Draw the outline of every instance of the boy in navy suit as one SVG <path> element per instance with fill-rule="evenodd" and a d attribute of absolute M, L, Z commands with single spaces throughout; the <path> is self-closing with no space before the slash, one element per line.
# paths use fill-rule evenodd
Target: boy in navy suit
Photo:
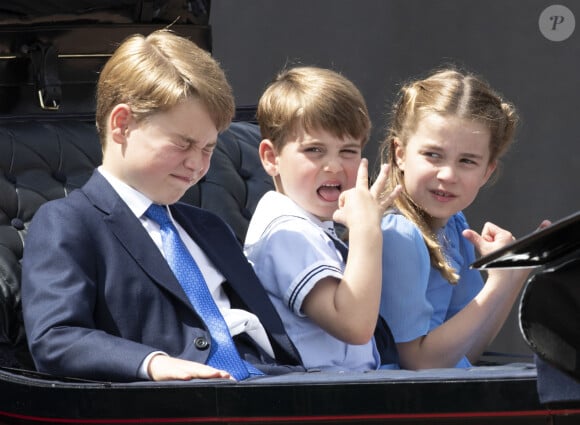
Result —
<path fill-rule="evenodd" d="M 242 362 L 268 373 L 282 372 L 300 364 L 300 358 L 284 331 L 282 323 L 228 226 L 212 213 L 176 202 L 206 174 L 219 132 L 227 128 L 234 114 L 234 103 L 231 89 L 222 70 L 209 54 L 191 42 L 164 29 L 146 36 L 134 35 L 123 42 L 103 68 L 98 81 L 96 122 L 102 144 L 103 162 L 84 187 L 65 198 L 46 203 L 37 212 L 29 229 L 23 258 L 22 295 L 24 318 L 30 349 L 38 370 L 56 375 L 116 381 L 153 380 L 187 380 L 197 378 L 232 378 L 232 370 L 208 365 L 215 341 L 199 312 L 194 308 L 168 263 L 160 225 L 145 214 L 152 204 L 163 205 L 185 246 L 201 270 L 209 291 L 226 324 Z"/>

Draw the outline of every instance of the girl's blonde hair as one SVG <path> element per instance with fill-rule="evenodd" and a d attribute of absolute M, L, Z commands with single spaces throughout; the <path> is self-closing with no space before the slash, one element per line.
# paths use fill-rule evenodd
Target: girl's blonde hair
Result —
<path fill-rule="evenodd" d="M 419 122 L 427 115 L 434 114 L 471 120 L 485 125 L 490 130 L 490 164 L 498 161 L 506 151 L 513 140 L 518 117 L 513 105 L 505 100 L 485 81 L 474 74 L 453 69 L 445 69 L 433 73 L 426 78 L 408 83 L 400 91 L 391 111 L 391 119 L 386 138 L 381 147 L 381 159 L 390 165 L 389 184 L 385 192 L 390 193 L 398 183 L 404 186 L 403 172 L 397 166 L 395 151 L 395 138 L 405 148 L 409 138 L 417 129 Z M 446 259 L 437 237 L 429 225 L 430 217 L 403 191 L 394 204 L 401 213 L 418 226 L 428 249 L 432 265 L 442 273 L 443 277 L 453 284 L 458 281 L 459 276 Z"/>

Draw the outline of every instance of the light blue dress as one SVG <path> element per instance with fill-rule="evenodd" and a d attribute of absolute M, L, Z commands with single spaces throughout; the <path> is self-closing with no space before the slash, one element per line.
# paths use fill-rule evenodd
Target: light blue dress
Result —
<path fill-rule="evenodd" d="M 287 333 L 300 353 L 305 368 L 312 369 L 347 371 L 357 371 L 376 370 L 380 365 L 380 358 L 373 338 L 368 343 L 360 345 L 348 344 L 330 335 L 303 313 L 302 306 L 303 301 L 315 285 L 325 277 L 332 277 L 342 280 L 345 262 L 336 246 L 336 237 L 332 221 L 323 222 L 305 211 L 285 195 L 270 190 L 261 198 L 250 222 L 245 242 L 244 251 L 284 323 Z"/>
<path fill-rule="evenodd" d="M 453 316 L 474 298 L 484 285 L 480 271 L 469 269 L 469 265 L 475 260 L 475 251 L 473 245 L 460 234 L 468 225 L 462 211 L 450 218 L 438 236 L 448 259 L 460 276 L 458 283 L 453 285 L 443 278 L 440 272 L 431 266 L 428 251 L 418 227 L 402 215 L 396 213 L 387 215 L 383 218 L 381 226 L 383 231 L 383 274 L 380 313 L 388 324 L 397 343 L 410 341 L 427 334 Z M 470 363 L 465 356 L 455 367 L 471 367 Z"/>

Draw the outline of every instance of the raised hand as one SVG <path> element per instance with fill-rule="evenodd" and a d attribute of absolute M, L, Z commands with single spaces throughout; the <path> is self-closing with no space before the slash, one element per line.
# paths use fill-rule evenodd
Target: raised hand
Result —
<path fill-rule="evenodd" d="M 382 165 L 380 174 L 369 190 L 368 184 L 368 160 L 364 157 L 359 165 L 355 187 L 341 193 L 338 203 L 338 207 L 333 216 L 334 221 L 341 223 L 348 227 L 359 222 L 379 222 L 386 210 L 391 206 L 393 201 L 399 194 L 401 190 L 399 185 L 389 194 L 385 193 L 388 165 Z"/>
<path fill-rule="evenodd" d="M 509 244 L 515 241 L 515 237 L 508 231 L 492 223 L 487 222 L 484 226 L 481 235 L 470 229 L 463 230 L 463 236 L 470 240 L 481 255 L 484 256 Z M 512 269 L 506 269 L 488 270 L 488 276 L 500 276 L 502 282 L 506 280 L 514 283 L 521 287 L 529 275 L 533 268 L 516 268 Z M 537 229 L 540 230 L 551 225 L 551 221 L 543 220 Z"/>
<path fill-rule="evenodd" d="M 484 224 L 481 234 L 479 234 L 475 231 L 471 229 L 467 229 L 463 231 L 462 235 L 471 242 L 482 256 L 486 255 L 503 247 L 513 242 L 515 238 L 512 233 L 490 222 Z"/>
<path fill-rule="evenodd" d="M 397 189 L 391 194 L 386 194 L 387 168 L 383 167 L 379 176 L 370 189 L 368 182 L 368 162 L 364 158 L 359 165 L 355 187 L 340 194 L 338 203 L 339 207 L 333 216 L 334 220 L 347 226 L 349 230 L 349 250 L 343 275 L 341 280 L 329 276 L 318 281 L 303 302 L 303 309 L 307 316 L 333 336 L 350 344 L 365 344 L 372 338 L 377 322 L 381 289 L 382 262 L 382 234 L 380 223 L 382 216 L 401 189 Z"/>
<path fill-rule="evenodd" d="M 386 193 L 386 187 L 388 179 L 389 164 L 382 164 L 380 172 L 377 178 L 371 187 L 370 191 L 373 197 L 378 201 L 380 206 L 382 210 L 381 217 L 387 209 L 391 207 L 394 201 L 399 195 L 401 193 L 402 189 L 401 185 L 397 185 L 391 193 Z"/>
<path fill-rule="evenodd" d="M 463 230 L 463 236 L 467 238 L 476 248 L 481 255 L 486 255 L 515 241 L 515 237 L 508 231 L 488 221 L 484 226 L 480 235 L 476 232 L 470 229 Z M 552 224 L 549 220 L 543 220 L 540 224 L 536 231 L 541 230 Z"/>

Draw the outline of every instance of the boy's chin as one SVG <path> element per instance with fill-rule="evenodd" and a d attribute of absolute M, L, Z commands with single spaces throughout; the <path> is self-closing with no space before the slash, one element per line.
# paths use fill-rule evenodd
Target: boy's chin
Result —
<path fill-rule="evenodd" d="M 157 204 L 164 205 L 171 205 L 179 201 L 185 194 L 185 192 L 178 194 L 173 194 L 169 196 L 166 194 L 152 198 L 152 201 Z"/>

